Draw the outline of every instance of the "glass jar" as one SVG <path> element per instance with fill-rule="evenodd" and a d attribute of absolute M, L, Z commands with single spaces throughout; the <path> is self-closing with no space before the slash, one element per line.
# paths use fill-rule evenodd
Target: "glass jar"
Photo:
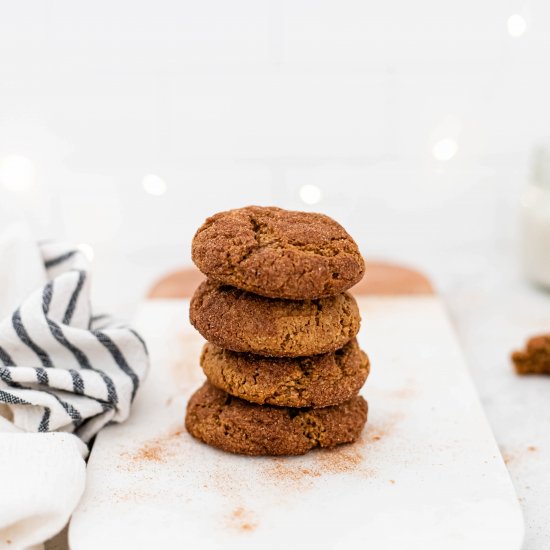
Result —
<path fill-rule="evenodd" d="M 550 147 L 541 147 L 534 152 L 530 181 L 521 203 L 521 248 L 524 271 L 528 278 L 536 284 L 550 289 Z"/>

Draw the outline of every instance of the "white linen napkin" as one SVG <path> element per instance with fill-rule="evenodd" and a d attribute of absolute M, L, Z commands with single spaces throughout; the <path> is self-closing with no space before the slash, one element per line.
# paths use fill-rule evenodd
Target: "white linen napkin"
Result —
<path fill-rule="evenodd" d="M 83 456 L 86 451 L 85 445 L 74 435 L 66 433 L 23 434 L 17 433 L 0 433 L 1 458 L 0 483 L 2 496 L 0 522 L 0 549 L 38 549 L 43 547 L 42 542 L 49 539 L 63 529 L 83 494 L 86 477 L 86 468 Z"/>
<path fill-rule="evenodd" d="M 90 287 L 89 265 L 82 253 L 77 250 L 55 242 L 35 243 L 23 224 L 14 224 L 0 235 L 0 465 L 0 548 L 28 548 L 56 534 L 67 522 L 84 489 L 85 473 L 83 458 L 88 453 L 85 444 L 107 423 L 125 421 L 139 386 L 146 374 L 149 363 L 146 345 L 134 330 L 106 315 L 93 315 L 89 297 Z"/>

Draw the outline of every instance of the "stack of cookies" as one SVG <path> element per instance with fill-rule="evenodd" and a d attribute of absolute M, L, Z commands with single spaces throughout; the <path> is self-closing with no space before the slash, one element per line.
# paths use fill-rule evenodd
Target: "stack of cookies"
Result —
<path fill-rule="evenodd" d="M 356 441 L 367 421 L 367 403 L 358 393 L 369 373 L 369 359 L 359 348 L 356 337 L 360 324 L 358 307 L 353 297 L 345 291 L 362 279 L 364 263 L 356 244 L 347 232 L 331 218 L 318 214 L 288 211 L 277 208 L 253 206 L 215 214 L 199 229 L 193 240 L 193 260 L 208 279 L 199 286 L 190 303 L 190 321 L 207 340 L 199 360 L 208 380 L 189 400 L 185 426 L 193 436 L 208 444 L 230 452 L 251 455 L 299 455 L 317 447 L 328 447 Z"/>

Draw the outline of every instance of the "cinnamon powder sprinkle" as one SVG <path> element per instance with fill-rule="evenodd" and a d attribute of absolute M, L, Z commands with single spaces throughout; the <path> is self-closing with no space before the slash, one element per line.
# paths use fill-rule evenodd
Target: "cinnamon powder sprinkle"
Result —
<path fill-rule="evenodd" d="M 229 517 L 228 523 L 230 528 L 235 529 L 244 533 L 253 531 L 259 526 L 252 511 L 247 510 L 241 506 L 239 506 L 233 510 Z"/>
<path fill-rule="evenodd" d="M 125 467 L 138 468 L 145 463 L 166 463 L 174 453 L 174 446 L 177 442 L 182 432 L 182 428 L 178 427 L 171 432 L 164 436 L 152 439 L 144 443 L 139 449 L 134 452 L 125 452 L 121 455 L 126 461 Z"/>
<path fill-rule="evenodd" d="M 159 443 L 148 442 L 131 457 L 135 460 L 142 460 L 160 462 L 165 462 L 164 449 Z"/>
<path fill-rule="evenodd" d="M 296 467 L 294 460 L 286 458 L 275 458 L 270 460 L 265 472 L 265 478 L 273 481 L 278 485 L 284 484 L 298 490 L 313 486 L 313 480 L 326 475 L 337 474 L 354 473 L 370 477 L 374 474 L 374 470 L 368 467 L 361 452 L 361 439 L 355 444 L 328 449 L 315 450 L 310 453 L 307 467 Z"/>
<path fill-rule="evenodd" d="M 321 473 L 345 473 L 357 471 L 363 462 L 363 456 L 358 447 L 354 445 L 349 447 L 337 447 L 339 448 L 325 450 L 319 453 L 317 460 Z"/>
<path fill-rule="evenodd" d="M 537 452 L 538 448 L 535 446 L 531 445 L 527 447 L 520 449 L 516 449 L 512 452 L 513 451 L 505 451 L 501 449 L 501 453 L 504 463 L 507 465 L 513 462 L 520 462 L 527 457 L 526 451 L 529 453 Z"/>

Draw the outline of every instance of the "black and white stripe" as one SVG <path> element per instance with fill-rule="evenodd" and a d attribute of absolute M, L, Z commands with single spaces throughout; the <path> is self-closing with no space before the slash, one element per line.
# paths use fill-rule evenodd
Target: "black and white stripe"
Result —
<path fill-rule="evenodd" d="M 46 269 L 50 269 L 59 265 L 74 257 L 77 252 L 76 250 L 72 250 L 53 258 L 51 258 L 45 261 L 45 265 Z"/>
<path fill-rule="evenodd" d="M 34 293 L 8 318 L 0 319 L 0 403 L 19 407 L 15 422 L 19 428 L 29 430 L 29 424 L 35 425 L 33 431 L 42 432 L 61 430 L 74 432 L 88 442 L 106 423 L 123 421 L 128 416 L 131 404 L 147 371 L 149 362 L 146 344 L 137 332 L 106 315 L 92 315 L 89 302 L 90 298 L 88 264 L 82 253 L 53 241 L 46 241 L 38 244 L 46 276 L 43 287 Z M 20 411 L 29 409 L 27 417 Z"/>

